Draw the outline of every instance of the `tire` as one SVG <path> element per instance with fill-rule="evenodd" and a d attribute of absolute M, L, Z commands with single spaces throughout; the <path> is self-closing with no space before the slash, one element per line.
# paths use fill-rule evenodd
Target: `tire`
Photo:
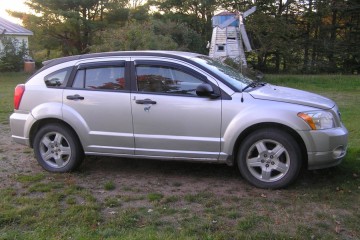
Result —
<path fill-rule="evenodd" d="M 262 129 L 254 132 L 246 137 L 240 146 L 237 157 L 238 166 L 241 174 L 248 182 L 257 187 L 268 189 L 275 189 L 284 188 L 290 185 L 297 177 L 301 169 L 302 161 L 300 147 L 294 139 L 289 133 L 275 129 Z"/>
<path fill-rule="evenodd" d="M 46 170 L 50 172 L 69 172 L 74 170 L 78 168 L 83 161 L 84 155 L 81 145 L 77 137 L 73 131 L 64 125 L 60 124 L 48 124 L 43 127 L 36 133 L 33 144 L 35 156 L 39 164 Z"/>

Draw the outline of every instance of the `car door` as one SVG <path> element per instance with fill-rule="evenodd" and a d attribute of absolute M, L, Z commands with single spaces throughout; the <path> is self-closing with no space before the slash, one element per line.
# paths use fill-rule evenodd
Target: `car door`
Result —
<path fill-rule="evenodd" d="M 196 87 L 203 83 L 207 83 L 211 84 L 215 91 L 219 92 L 218 86 L 214 83 L 209 82 L 205 76 L 193 70 L 189 67 L 176 63 L 161 61 L 136 59 L 133 65 L 131 101 L 135 142 L 135 154 L 138 156 L 148 156 L 174 159 L 178 158 L 189 159 L 217 160 L 219 155 L 220 147 L 221 109 L 221 97 L 214 99 L 207 97 L 200 97 L 196 95 Z"/>
<path fill-rule="evenodd" d="M 100 154 L 104 153 L 118 155 L 134 155 L 134 144 L 130 98 L 129 83 L 127 80 L 126 59 L 118 61 L 81 63 L 77 68 L 72 80 L 71 79 L 63 95 L 63 112 L 67 122 L 71 122 L 73 126 L 76 126 L 76 130 L 82 141 L 85 152 L 89 154 Z"/>

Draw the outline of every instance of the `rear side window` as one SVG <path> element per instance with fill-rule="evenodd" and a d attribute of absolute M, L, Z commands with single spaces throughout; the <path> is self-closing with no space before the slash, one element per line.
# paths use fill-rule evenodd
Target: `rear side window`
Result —
<path fill-rule="evenodd" d="M 61 87 L 65 83 L 69 76 L 71 72 L 72 67 L 68 67 L 68 68 L 61 69 L 45 76 L 44 81 L 47 87 Z"/>
<path fill-rule="evenodd" d="M 125 90 L 125 67 L 117 66 L 110 66 L 108 67 L 101 67 L 82 69 L 78 70 L 75 77 L 72 88 L 79 88 L 99 90 Z"/>

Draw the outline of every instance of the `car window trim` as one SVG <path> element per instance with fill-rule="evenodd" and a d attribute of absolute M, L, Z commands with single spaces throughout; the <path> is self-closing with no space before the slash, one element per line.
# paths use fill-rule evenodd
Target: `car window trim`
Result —
<path fill-rule="evenodd" d="M 125 60 L 121 60 L 117 61 L 113 61 L 103 62 L 98 62 L 82 63 L 77 66 L 77 70 L 86 69 L 91 69 L 103 67 L 125 67 Z"/>

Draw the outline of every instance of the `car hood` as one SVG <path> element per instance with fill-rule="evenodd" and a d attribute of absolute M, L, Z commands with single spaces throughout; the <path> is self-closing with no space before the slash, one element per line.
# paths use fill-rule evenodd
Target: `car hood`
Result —
<path fill-rule="evenodd" d="M 266 84 L 265 86 L 255 89 L 249 92 L 254 98 L 259 99 L 276 101 L 283 102 L 298 104 L 323 109 L 329 109 L 335 106 L 335 102 L 325 97 L 312 93 L 305 91 L 295 89 L 291 88 L 276 86 L 270 84 Z"/>

